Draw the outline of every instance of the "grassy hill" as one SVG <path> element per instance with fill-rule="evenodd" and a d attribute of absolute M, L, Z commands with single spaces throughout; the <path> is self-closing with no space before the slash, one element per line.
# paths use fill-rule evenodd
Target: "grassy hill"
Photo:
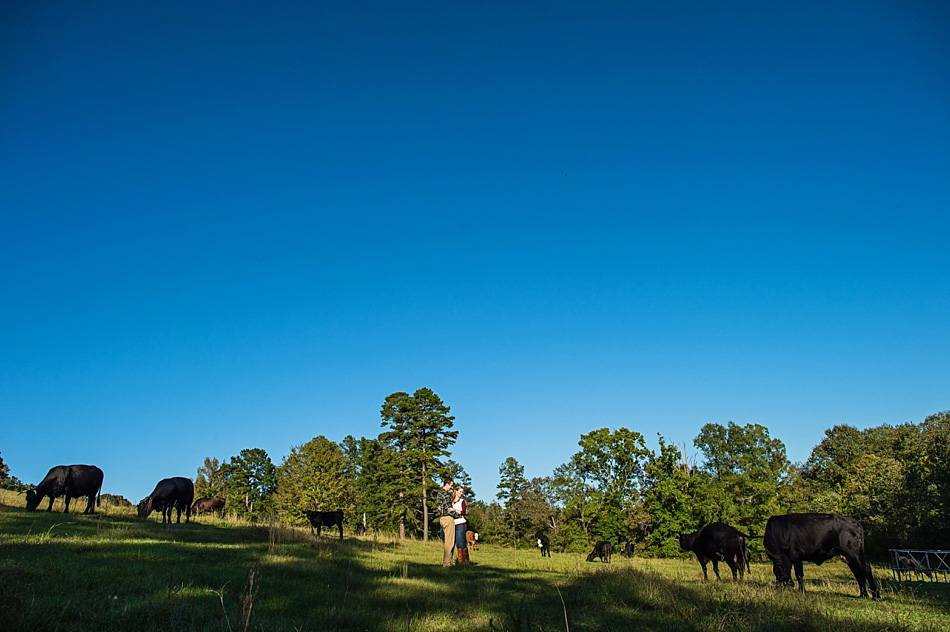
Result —
<path fill-rule="evenodd" d="M 746 582 L 704 582 L 696 560 L 654 560 L 614 558 L 612 564 L 586 563 L 582 555 L 564 554 L 542 559 L 537 553 L 483 545 L 471 557 L 477 564 L 467 568 L 441 569 L 440 542 L 400 542 L 388 537 L 313 538 L 308 530 L 237 524 L 204 516 L 192 524 L 163 525 L 155 518 L 140 521 L 130 509 L 111 507 L 92 516 L 24 511 L 23 497 L 0 491 L 0 630 L 217 631 L 256 630 L 272 631 L 387 630 L 414 631 L 470 630 L 543 631 L 663 630 L 676 631 L 950 631 L 950 584 L 892 582 L 888 570 L 875 567 L 875 577 L 883 583 L 882 602 L 857 598 L 857 587 L 845 564 L 836 561 L 804 567 L 808 592 L 774 588 L 769 566 L 755 563 Z"/>

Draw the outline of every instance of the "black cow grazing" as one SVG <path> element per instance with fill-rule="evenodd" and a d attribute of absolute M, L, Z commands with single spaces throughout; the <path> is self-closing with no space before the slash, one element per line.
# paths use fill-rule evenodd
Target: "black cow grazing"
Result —
<path fill-rule="evenodd" d="M 731 571 L 734 580 L 744 576 L 744 572 L 747 568 L 747 549 L 744 540 L 749 537 L 728 524 L 720 522 L 714 522 L 692 533 L 678 535 L 679 551 L 683 552 L 690 551 L 694 552 L 703 570 L 704 578 L 708 580 L 707 567 L 707 562 L 712 561 L 714 572 L 717 579 L 721 579 L 718 568 L 718 561 L 725 561 Z"/>
<path fill-rule="evenodd" d="M 216 514 L 220 517 L 226 502 L 224 498 L 218 497 L 208 497 L 196 500 L 191 509 L 191 513 L 196 516 L 205 513 L 212 512 Z"/>
<path fill-rule="evenodd" d="M 551 557 L 550 544 L 549 537 L 544 534 L 537 534 L 537 543 L 540 553 L 542 557 Z"/>
<path fill-rule="evenodd" d="M 593 562 L 595 557 L 600 557 L 601 561 L 609 564 L 612 551 L 612 548 L 609 542 L 605 541 L 596 542 L 592 551 L 585 560 L 589 562 Z"/>
<path fill-rule="evenodd" d="M 627 542 L 622 548 L 620 552 L 621 556 L 631 558 L 634 554 L 634 546 L 632 542 Z"/>
<path fill-rule="evenodd" d="M 83 513 L 88 514 L 94 513 L 94 506 L 99 506 L 103 475 L 102 470 L 96 466 L 88 465 L 60 465 L 51 468 L 42 481 L 34 488 L 26 491 L 26 509 L 32 511 L 36 509 L 44 497 L 49 496 L 49 503 L 47 511 L 51 511 L 54 499 L 61 495 L 65 496 L 65 508 L 64 513 L 68 513 L 70 501 L 74 498 L 87 497 L 87 506 Z"/>
<path fill-rule="evenodd" d="M 366 533 L 366 527 L 362 523 L 358 523 L 355 529 L 355 532 L 357 536 L 364 536 Z"/>
<path fill-rule="evenodd" d="M 834 514 L 803 513 L 773 516 L 769 518 L 764 534 L 764 546 L 767 555 L 772 561 L 777 584 L 793 586 L 789 571 L 794 567 L 799 589 L 804 592 L 802 563 L 806 561 L 819 564 L 836 556 L 843 556 L 857 581 L 862 598 L 867 596 L 866 584 L 870 586 L 872 596 L 876 600 L 881 597 L 864 554 L 864 529 L 855 519 Z"/>
<path fill-rule="evenodd" d="M 171 523 L 172 511 L 177 509 L 177 520 L 179 524 L 182 510 L 186 512 L 186 523 L 190 521 L 191 509 L 194 496 L 194 486 L 190 479 L 182 477 L 172 477 L 160 481 L 152 493 L 138 504 L 138 517 L 143 518 L 148 517 L 152 511 L 160 511 L 162 515 L 162 523 Z"/>
<path fill-rule="evenodd" d="M 339 539 L 343 540 L 343 524 L 344 516 L 341 510 L 325 512 L 305 510 L 304 514 L 308 519 L 311 525 L 311 529 L 312 535 L 316 527 L 316 535 L 320 537 L 321 531 L 321 527 L 325 526 L 329 527 L 337 524 L 339 528 Z"/>

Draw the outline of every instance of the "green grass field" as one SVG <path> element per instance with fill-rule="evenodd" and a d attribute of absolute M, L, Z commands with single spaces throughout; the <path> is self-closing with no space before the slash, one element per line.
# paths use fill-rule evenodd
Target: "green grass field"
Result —
<path fill-rule="evenodd" d="M 804 567 L 808 592 L 774 588 L 769 565 L 753 564 L 750 578 L 743 582 L 704 582 L 697 561 L 614 558 L 612 564 L 587 563 L 580 554 L 557 554 L 543 559 L 535 552 L 482 545 L 472 556 L 475 566 L 442 570 L 440 542 L 400 542 L 385 537 L 312 538 L 309 530 L 245 525 L 203 517 L 193 524 L 163 525 L 155 518 L 141 521 L 128 510 L 109 509 L 91 516 L 23 510 L 23 497 L 0 491 L 0 631 L 132 631 L 235 630 L 296 631 L 361 630 L 436 631 L 448 630 L 567 631 L 621 630 L 720 631 L 950 631 L 950 584 L 895 583 L 885 568 L 875 568 L 875 576 L 883 585 L 881 602 L 857 598 L 857 587 L 845 564 L 836 561 Z"/>

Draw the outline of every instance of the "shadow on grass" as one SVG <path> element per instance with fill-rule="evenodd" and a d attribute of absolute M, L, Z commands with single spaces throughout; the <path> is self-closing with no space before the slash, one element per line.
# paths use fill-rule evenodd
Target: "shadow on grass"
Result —
<path fill-rule="evenodd" d="M 766 577 L 743 583 L 685 581 L 638 569 L 636 563 L 578 566 L 576 570 L 559 571 L 535 561 L 444 569 L 438 566 L 438 546 L 357 539 L 314 538 L 306 531 L 258 526 L 234 526 L 198 523 L 166 525 L 129 516 L 31 513 L 0 507 L 0 630 L 136 630 L 242 630 L 248 613 L 251 630 L 491 630 L 504 631 L 569 630 L 576 632 L 610 630 L 854 631 L 927 630 L 949 614 L 946 603 L 950 591 L 937 588 L 931 596 L 885 584 L 885 601 L 877 604 L 856 598 L 856 586 L 842 583 L 842 592 L 815 591 L 805 595 L 774 589 Z M 892 606 L 922 614 L 923 618 L 902 623 L 887 614 Z M 255 590 L 247 588 L 252 571 Z"/>

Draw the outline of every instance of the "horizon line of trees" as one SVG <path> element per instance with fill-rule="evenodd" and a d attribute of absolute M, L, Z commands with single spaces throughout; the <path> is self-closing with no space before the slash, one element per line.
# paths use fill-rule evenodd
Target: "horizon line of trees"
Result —
<path fill-rule="evenodd" d="M 890 547 L 945 548 L 950 532 L 950 410 L 929 415 L 922 423 L 887 424 L 862 430 L 844 424 L 828 428 L 803 465 L 788 461 L 784 444 L 760 424 L 706 423 L 692 442 L 699 453 L 698 463 L 658 433 L 659 450 L 648 449 L 641 433 L 622 427 L 596 429 L 580 436 L 578 452 L 547 476 L 526 479 L 518 459 L 509 456 L 500 466 L 496 497 L 490 501 L 479 500 L 462 465 L 451 459 L 450 447 L 458 440 L 449 408 L 431 389 L 421 388 L 412 393 L 396 392 L 386 397 L 380 411 L 382 432 L 375 438 L 346 436 L 339 444 L 321 435 L 295 447 L 276 466 L 261 448 L 248 448 L 224 462 L 207 456 L 195 477 L 195 497 L 226 496 L 227 511 L 252 520 L 279 520 L 292 524 L 306 525 L 305 510 L 344 510 L 351 525 L 358 522 L 377 530 L 426 539 L 438 530 L 431 513 L 441 479 L 448 474 L 467 489 L 469 523 L 482 540 L 517 547 L 534 547 L 536 537 L 544 532 L 558 551 L 584 551 L 596 540 L 633 544 L 638 555 L 676 556 L 676 535 L 715 521 L 725 522 L 754 535 L 761 535 L 770 515 L 794 512 L 826 512 L 852 516 L 864 525 L 868 552 L 879 557 Z M 20 491 L 28 486 L 11 475 L 0 457 L 0 487 Z"/>

